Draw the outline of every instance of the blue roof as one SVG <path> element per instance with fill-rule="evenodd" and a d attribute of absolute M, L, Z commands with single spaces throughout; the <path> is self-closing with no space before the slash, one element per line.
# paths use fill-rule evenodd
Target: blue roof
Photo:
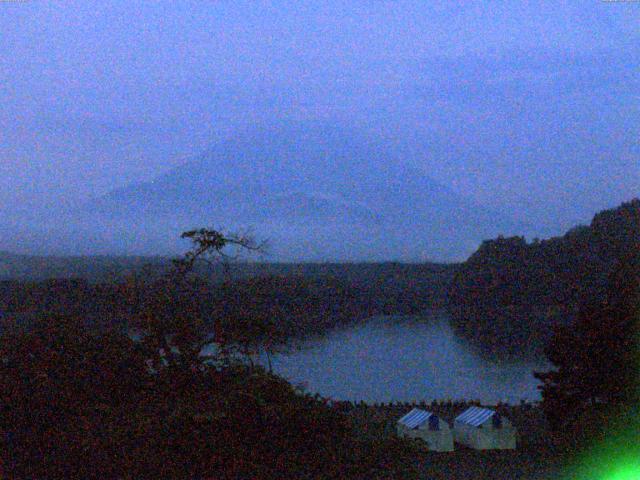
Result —
<path fill-rule="evenodd" d="M 403 425 L 411 429 L 417 428 L 424 423 L 434 414 L 420 409 L 415 408 L 398 420 L 398 423 Z"/>
<path fill-rule="evenodd" d="M 456 417 L 455 421 L 470 425 L 476 427 L 480 426 L 482 424 L 494 415 L 495 411 L 484 408 L 478 407 L 470 407 L 457 417 Z"/>

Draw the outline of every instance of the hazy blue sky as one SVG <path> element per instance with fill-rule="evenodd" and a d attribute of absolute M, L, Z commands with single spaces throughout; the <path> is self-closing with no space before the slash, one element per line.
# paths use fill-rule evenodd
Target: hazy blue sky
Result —
<path fill-rule="evenodd" d="M 405 146 L 408 161 L 436 179 L 477 200 L 518 210 L 535 222 L 567 226 L 602 208 L 640 194 L 640 3 L 594 1 L 472 1 L 458 2 L 357 0 L 301 2 L 185 1 L 134 2 L 85 1 L 33 1 L 0 2 L 0 199 L 3 206 L 50 204 L 103 194 L 112 188 L 157 175 L 233 132 L 274 121 L 319 121 L 350 125 Z"/>

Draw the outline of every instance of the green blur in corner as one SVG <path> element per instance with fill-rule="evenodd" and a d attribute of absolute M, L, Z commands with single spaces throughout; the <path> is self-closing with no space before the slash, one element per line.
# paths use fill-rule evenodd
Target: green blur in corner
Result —
<path fill-rule="evenodd" d="M 564 478 L 568 480 L 640 480 L 640 413 L 636 407 L 617 416 L 608 429 L 609 432 L 602 441 L 596 441 L 581 455 L 576 459 L 575 466 L 572 470 L 572 474 Z"/>
<path fill-rule="evenodd" d="M 625 466 L 618 469 L 610 475 L 606 476 L 604 480 L 633 480 L 640 479 L 640 465 L 636 464 L 629 466 Z"/>

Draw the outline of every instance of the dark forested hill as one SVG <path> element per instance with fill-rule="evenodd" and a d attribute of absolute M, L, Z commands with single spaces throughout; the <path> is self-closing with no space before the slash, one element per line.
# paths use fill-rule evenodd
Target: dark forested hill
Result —
<path fill-rule="evenodd" d="M 230 263 L 228 269 L 236 289 L 247 302 L 256 301 L 251 307 L 259 312 L 269 312 L 279 319 L 287 336 L 300 337 L 299 333 L 320 333 L 338 325 L 354 323 L 374 315 L 385 314 L 416 314 L 427 309 L 444 307 L 449 286 L 457 265 L 384 263 L 380 264 L 274 264 Z M 23 257 L 5 255 L 0 262 L 11 260 L 13 270 L 5 270 L 5 279 L 0 278 L 0 318 L 3 322 L 26 321 L 44 314 L 74 314 L 97 326 L 112 326 L 121 322 L 129 315 L 121 298 L 121 287 L 129 281 L 137 279 L 151 279 L 168 270 L 170 263 L 168 259 L 154 258 L 144 268 L 144 258 L 80 257 L 71 258 Z M 202 299 L 203 304 L 213 301 L 221 305 L 232 304 L 231 300 L 221 296 L 220 281 L 225 277 L 222 264 L 197 268 L 201 276 L 209 282 Z M 217 310 L 215 315 L 226 315 Z"/>
<path fill-rule="evenodd" d="M 586 299 L 603 298 L 608 277 L 616 261 L 632 249 L 640 237 L 640 200 L 635 199 L 614 209 L 602 211 L 595 216 L 589 226 L 575 227 L 561 237 L 527 243 L 523 237 L 499 238 L 483 242 L 480 247 L 456 272 L 449 294 L 449 308 L 458 331 L 490 350 L 519 352 L 529 349 L 540 349 L 552 325 L 572 319 L 578 305 Z"/>

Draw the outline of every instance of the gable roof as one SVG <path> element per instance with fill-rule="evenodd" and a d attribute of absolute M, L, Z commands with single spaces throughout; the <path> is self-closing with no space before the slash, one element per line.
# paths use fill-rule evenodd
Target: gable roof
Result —
<path fill-rule="evenodd" d="M 479 426 L 485 422 L 495 414 L 495 411 L 488 409 L 474 406 L 467 409 L 461 414 L 455 418 L 455 421 L 470 425 L 475 427 Z"/>
<path fill-rule="evenodd" d="M 433 414 L 433 413 L 422 410 L 414 407 L 411 411 L 398 420 L 398 423 L 412 429 L 424 424 Z"/>

